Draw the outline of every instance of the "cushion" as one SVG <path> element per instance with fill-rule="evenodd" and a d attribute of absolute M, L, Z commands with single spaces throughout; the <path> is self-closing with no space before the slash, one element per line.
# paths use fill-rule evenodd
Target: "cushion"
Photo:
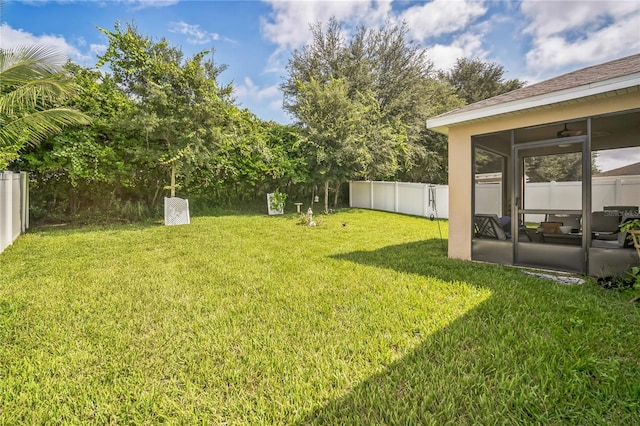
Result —
<path fill-rule="evenodd" d="M 619 225 L 620 217 L 618 216 L 609 214 L 609 212 L 601 211 L 592 212 L 591 221 L 592 219 L 591 226 L 592 232 L 604 232 L 615 233 L 619 231 Z"/>

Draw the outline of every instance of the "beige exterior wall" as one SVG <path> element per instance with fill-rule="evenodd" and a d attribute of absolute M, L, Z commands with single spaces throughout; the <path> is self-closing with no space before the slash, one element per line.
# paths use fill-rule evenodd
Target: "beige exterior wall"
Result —
<path fill-rule="evenodd" d="M 637 92 L 608 96 L 604 95 L 599 98 L 586 100 L 565 105 L 553 106 L 543 109 L 515 114 L 451 127 L 449 133 L 449 244 L 448 253 L 449 257 L 467 260 L 471 260 L 472 220 L 472 173 L 471 160 L 472 156 L 471 141 L 472 136 L 524 127 L 557 122 L 640 108 L 640 96 Z"/>

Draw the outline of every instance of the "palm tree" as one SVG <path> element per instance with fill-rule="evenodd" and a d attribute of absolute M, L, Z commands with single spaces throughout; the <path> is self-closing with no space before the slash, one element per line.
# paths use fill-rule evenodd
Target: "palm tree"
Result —
<path fill-rule="evenodd" d="M 9 49 L 0 49 L 0 170 L 19 157 L 17 152 L 27 145 L 36 145 L 51 136 L 61 132 L 64 127 L 72 125 L 84 125 L 90 123 L 90 118 L 78 111 L 62 106 L 65 101 L 76 92 L 77 86 L 63 70 L 61 64 L 64 60 L 64 56 L 51 47 L 39 45 Z"/>

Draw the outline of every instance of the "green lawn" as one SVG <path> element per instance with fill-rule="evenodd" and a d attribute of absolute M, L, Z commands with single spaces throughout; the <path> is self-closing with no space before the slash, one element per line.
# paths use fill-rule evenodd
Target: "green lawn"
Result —
<path fill-rule="evenodd" d="M 0 256 L 0 424 L 112 423 L 117 424 L 399 424 L 638 424 L 640 420 L 640 307 L 628 302 L 636 293 L 604 290 L 591 282 L 581 286 L 565 286 L 526 275 L 516 269 L 447 259 L 437 224 L 426 219 L 370 211 L 347 210 L 324 218 L 320 228 L 298 226 L 296 218 L 241 215 L 194 218 L 189 226 L 134 225 L 84 229 L 40 228 L 22 236 Z M 446 221 L 440 223 L 446 239 Z"/>

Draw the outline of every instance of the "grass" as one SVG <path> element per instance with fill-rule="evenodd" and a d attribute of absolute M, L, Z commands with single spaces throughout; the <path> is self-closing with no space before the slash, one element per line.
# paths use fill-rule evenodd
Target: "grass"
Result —
<path fill-rule="evenodd" d="M 520 273 L 517 269 L 447 259 L 437 224 L 426 219 L 370 211 L 348 210 L 323 218 L 322 227 L 300 227 L 294 217 L 243 216 L 194 217 L 190 226 L 131 225 L 81 229 L 39 228 L 21 237 L 0 256 L 0 424 L 112 423 L 117 424 L 449 424 L 638 424 L 640 408 L 640 308 L 627 302 L 634 294 L 600 289 L 597 285 L 565 286 Z M 445 221 L 439 223 L 446 239 Z"/>

